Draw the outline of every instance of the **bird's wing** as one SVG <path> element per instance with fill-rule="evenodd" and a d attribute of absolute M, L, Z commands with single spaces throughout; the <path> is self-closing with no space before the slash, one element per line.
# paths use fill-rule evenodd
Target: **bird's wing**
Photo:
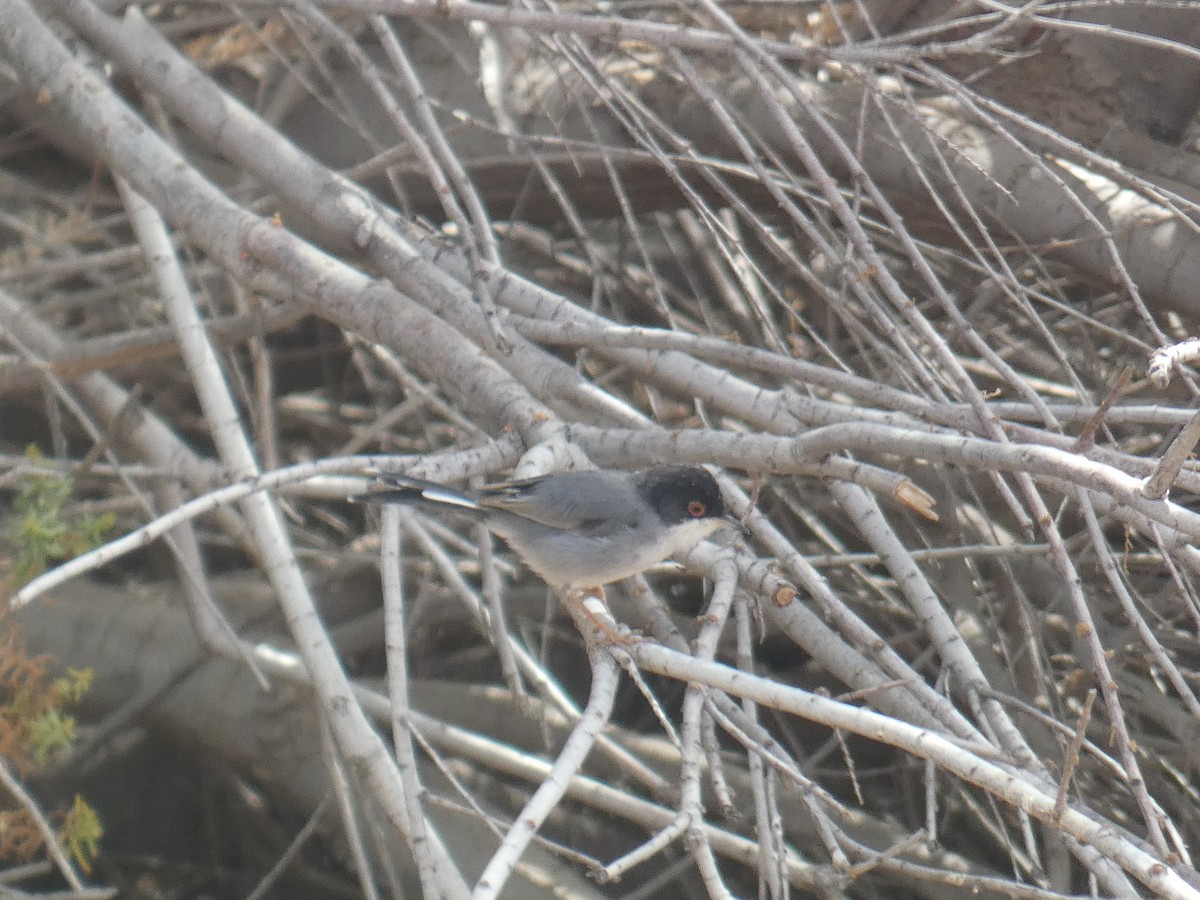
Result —
<path fill-rule="evenodd" d="M 614 512 L 631 510 L 636 499 L 629 478 L 617 473 L 594 471 L 580 471 L 563 473 L 483 487 L 479 493 L 481 505 L 514 514 L 550 527 L 573 531 L 586 532 L 614 521 Z"/>

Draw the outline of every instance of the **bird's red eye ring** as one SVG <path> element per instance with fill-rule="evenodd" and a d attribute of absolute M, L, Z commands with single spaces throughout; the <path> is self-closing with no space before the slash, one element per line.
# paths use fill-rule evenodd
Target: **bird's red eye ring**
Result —
<path fill-rule="evenodd" d="M 706 506 L 703 502 L 694 500 L 688 503 L 687 512 L 694 518 L 699 518 L 704 516 L 707 510 Z"/>

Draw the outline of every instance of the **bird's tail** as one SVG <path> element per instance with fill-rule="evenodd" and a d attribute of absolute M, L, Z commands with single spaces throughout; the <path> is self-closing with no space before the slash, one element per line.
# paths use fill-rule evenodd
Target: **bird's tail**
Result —
<path fill-rule="evenodd" d="M 437 483 L 403 476 L 388 475 L 378 477 L 379 489 L 349 497 L 351 503 L 398 503 L 431 507 L 438 507 L 471 515 L 481 516 L 486 512 L 479 502 L 468 494 Z"/>

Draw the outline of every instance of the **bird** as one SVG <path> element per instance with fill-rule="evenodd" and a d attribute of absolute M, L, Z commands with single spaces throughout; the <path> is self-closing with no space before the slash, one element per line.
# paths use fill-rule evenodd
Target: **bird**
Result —
<path fill-rule="evenodd" d="M 569 471 L 464 490 L 405 476 L 379 476 L 380 489 L 351 498 L 359 502 L 410 504 L 460 513 L 481 522 L 508 544 L 524 564 L 552 588 L 570 592 L 595 588 L 635 575 L 680 552 L 689 550 L 727 524 L 741 526 L 728 512 L 714 476 L 701 466 L 661 466 L 640 471 L 598 470 Z"/>

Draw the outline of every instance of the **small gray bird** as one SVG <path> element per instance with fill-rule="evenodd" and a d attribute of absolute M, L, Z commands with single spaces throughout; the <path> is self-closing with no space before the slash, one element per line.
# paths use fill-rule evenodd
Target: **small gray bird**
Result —
<path fill-rule="evenodd" d="M 570 589 L 597 587 L 638 573 L 700 542 L 725 524 L 739 524 L 727 514 L 717 483 L 708 470 L 693 466 L 671 466 L 636 472 L 610 471 L 572 471 L 494 485 L 464 492 L 431 482 L 399 476 L 382 477 L 386 489 L 353 498 L 357 501 L 410 503 L 465 513 L 479 520 L 508 543 L 525 564 L 553 588 Z"/>

